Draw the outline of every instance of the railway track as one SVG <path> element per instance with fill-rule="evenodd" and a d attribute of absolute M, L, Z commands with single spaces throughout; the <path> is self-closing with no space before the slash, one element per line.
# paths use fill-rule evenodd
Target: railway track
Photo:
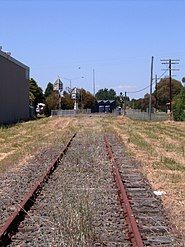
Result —
<path fill-rule="evenodd" d="M 177 246 L 170 234 L 166 225 L 166 220 L 160 202 L 154 195 L 149 185 L 142 177 L 137 167 L 133 165 L 123 153 L 123 148 L 116 137 L 112 134 L 108 134 L 105 138 L 100 131 L 83 130 L 72 136 L 60 155 L 39 180 L 28 191 L 22 200 L 0 229 L 0 246 L 100 246 Z"/>

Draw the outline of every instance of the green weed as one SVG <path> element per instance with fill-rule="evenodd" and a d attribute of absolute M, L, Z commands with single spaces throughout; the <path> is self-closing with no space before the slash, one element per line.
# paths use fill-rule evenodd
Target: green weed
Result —
<path fill-rule="evenodd" d="M 161 161 L 159 162 L 157 162 L 153 163 L 153 168 L 156 169 L 167 169 L 175 171 L 178 171 L 185 172 L 185 167 L 182 165 L 176 162 L 174 159 L 166 157 L 161 157 Z"/>

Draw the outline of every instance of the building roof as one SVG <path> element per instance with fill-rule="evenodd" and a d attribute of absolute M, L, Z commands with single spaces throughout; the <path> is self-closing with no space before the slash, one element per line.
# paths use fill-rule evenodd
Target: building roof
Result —
<path fill-rule="evenodd" d="M 56 91 L 54 90 L 59 91 L 63 91 L 63 84 L 59 77 L 58 77 L 54 84 L 53 85 L 53 90 Z"/>
<path fill-rule="evenodd" d="M 99 102 L 108 103 L 108 102 L 111 103 L 115 102 L 115 100 L 99 100 L 96 102 L 101 103 Z"/>
<path fill-rule="evenodd" d="M 1 56 L 9 60 L 19 66 L 27 70 L 28 72 L 29 68 L 29 67 L 24 64 L 20 62 L 14 58 L 8 53 L 4 52 L 1 50 L 0 51 L 0 56 Z"/>

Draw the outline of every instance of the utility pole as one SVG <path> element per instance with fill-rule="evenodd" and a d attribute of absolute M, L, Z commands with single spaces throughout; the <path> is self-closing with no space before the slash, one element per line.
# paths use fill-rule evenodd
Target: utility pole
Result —
<path fill-rule="evenodd" d="M 149 105 L 149 119 L 151 120 L 152 105 L 152 89 L 153 75 L 153 61 L 154 57 L 152 55 L 151 62 L 151 70 L 150 85 L 150 90 Z"/>
<path fill-rule="evenodd" d="M 126 97 L 127 97 L 126 93 L 125 91 L 124 102 L 124 115 L 126 115 L 126 107 L 127 101 Z"/>
<path fill-rule="evenodd" d="M 158 90 L 157 86 L 157 82 L 158 78 L 157 77 L 157 73 L 155 76 L 155 82 L 156 96 L 156 108 L 157 110 L 158 98 L 158 94 L 157 96 L 158 91 L 156 90 Z"/>
<path fill-rule="evenodd" d="M 169 81 L 170 93 L 169 91 L 170 99 L 170 114 L 172 111 L 172 85 L 171 80 L 172 82 L 171 73 L 171 59 L 169 59 Z"/>
<path fill-rule="evenodd" d="M 95 97 L 95 70 L 93 68 L 93 94 Z"/>
<path fill-rule="evenodd" d="M 81 107 L 81 111 L 83 109 L 83 105 L 82 102 L 83 102 L 82 89 L 80 89 L 80 95 Z"/>
<path fill-rule="evenodd" d="M 71 79 L 69 80 L 70 84 L 70 90 L 72 90 L 72 84 Z"/>
<path fill-rule="evenodd" d="M 180 70 L 178 69 L 172 69 L 172 64 L 179 64 L 179 61 L 181 60 L 175 59 L 161 59 L 162 63 L 163 64 L 167 64 L 169 69 L 169 104 L 170 116 L 170 120 L 172 120 L 172 76 L 171 71 L 174 70 Z"/>

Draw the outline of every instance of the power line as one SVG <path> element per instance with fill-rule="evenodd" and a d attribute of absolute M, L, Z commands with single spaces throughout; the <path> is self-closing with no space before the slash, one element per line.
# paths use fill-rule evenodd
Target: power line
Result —
<path fill-rule="evenodd" d="M 131 93 L 137 93 L 141 92 L 150 87 L 150 85 L 147 86 L 139 90 L 136 91 L 126 92 L 130 94 Z M 158 79 L 161 79 L 163 76 L 168 70 L 167 68 L 165 71 Z M 152 85 L 155 84 L 155 80 L 152 84 Z"/>

